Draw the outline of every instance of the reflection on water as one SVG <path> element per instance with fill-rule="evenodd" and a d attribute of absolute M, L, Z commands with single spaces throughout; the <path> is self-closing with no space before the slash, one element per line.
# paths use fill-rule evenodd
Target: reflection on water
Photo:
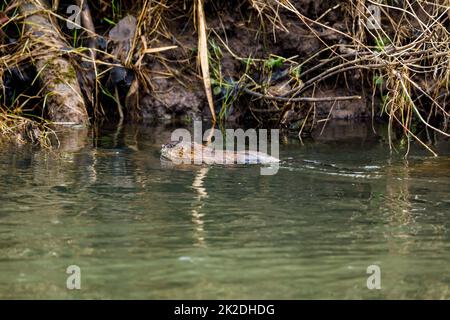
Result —
<path fill-rule="evenodd" d="M 252 166 L 175 167 L 160 162 L 159 147 L 170 139 L 171 129 L 130 126 L 97 132 L 79 130 L 61 135 L 61 149 L 52 152 L 25 147 L 2 146 L 0 157 L 0 298 L 293 298 L 449 298 L 450 264 L 449 212 L 450 206 L 450 163 L 448 141 L 440 141 L 441 157 L 432 158 L 422 149 L 412 150 L 407 162 L 401 154 L 390 156 L 388 146 L 374 136 L 370 127 L 345 125 L 326 128 L 321 136 L 310 142 L 286 138 L 280 150 L 282 165 L 277 176 L 261 176 L 259 168 Z M 74 292 L 66 290 L 66 267 L 76 264 L 82 268 L 82 291 Z M 382 273 L 382 291 L 371 291 L 366 288 L 367 267 L 373 264 L 380 265 Z"/>
<path fill-rule="evenodd" d="M 196 198 L 198 204 L 194 204 L 192 211 L 192 220 L 195 226 L 197 243 L 200 246 L 205 246 L 204 232 L 204 214 L 202 213 L 202 209 L 208 197 L 207 189 L 204 186 L 204 181 L 210 169 L 206 167 L 202 167 L 196 175 L 193 183 L 192 187 L 198 194 Z"/>

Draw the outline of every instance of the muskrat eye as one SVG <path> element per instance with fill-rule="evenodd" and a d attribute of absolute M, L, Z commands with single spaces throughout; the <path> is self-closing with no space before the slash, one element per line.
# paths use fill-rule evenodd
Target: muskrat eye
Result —
<path fill-rule="evenodd" d="M 181 141 L 181 140 L 179 141 L 173 141 L 165 145 L 163 145 L 163 147 L 168 148 L 173 148 L 178 145 Z"/>

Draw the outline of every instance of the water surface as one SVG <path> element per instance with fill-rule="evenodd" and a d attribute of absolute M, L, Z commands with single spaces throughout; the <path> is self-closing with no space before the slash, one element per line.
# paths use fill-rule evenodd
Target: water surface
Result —
<path fill-rule="evenodd" d="M 282 164 L 277 176 L 261 176 L 258 166 L 214 167 L 172 167 L 161 163 L 159 156 L 160 145 L 170 140 L 171 129 L 129 126 L 118 130 L 102 130 L 96 134 L 82 131 L 61 136 L 61 149 L 53 151 L 3 145 L 0 154 L 0 298 L 77 299 L 81 298 L 196 299 L 272 299 L 450 298 L 450 218 L 450 154 L 448 141 L 439 142 L 440 157 L 434 158 L 420 148 L 413 148 L 407 161 L 403 159 L 404 149 L 391 155 L 387 144 L 373 133 L 369 126 L 327 128 L 321 137 L 302 143 L 295 138 L 283 138 L 280 154 Z M 70 265 L 80 266 L 82 274 L 82 290 L 69 292 L 66 287 L 66 268 Z M 379 265 L 382 273 L 382 290 L 368 290 L 366 269 L 369 265 Z"/>

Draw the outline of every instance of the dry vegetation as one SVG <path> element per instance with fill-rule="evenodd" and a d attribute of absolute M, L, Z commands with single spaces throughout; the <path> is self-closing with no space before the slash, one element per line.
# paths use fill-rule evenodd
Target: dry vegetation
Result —
<path fill-rule="evenodd" d="M 44 76 L 51 68 L 52 57 L 61 59 L 77 70 L 81 91 L 70 86 L 82 99 L 92 122 L 102 118 L 142 119 L 145 112 L 158 114 L 165 102 L 162 82 L 172 81 L 179 90 L 195 91 L 200 82 L 205 106 L 203 113 L 222 122 L 236 119 L 292 128 L 300 132 L 330 117 L 319 119 L 317 109 L 326 102 L 330 116 L 337 103 L 361 99 L 360 103 L 370 102 L 372 117 L 384 117 L 392 131 L 400 129 L 408 140 L 417 140 L 433 153 L 428 141 L 419 136 L 432 132 L 448 136 L 449 109 L 446 105 L 450 75 L 450 17 L 448 0 L 357 0 L 333 1 L 253 0 L 207 1 L 202 0 L 82 1 L 54 1 L 48 7 L 43 0 L 2 1 L 0 17 L 1 89 L 0 131 L 4 134 L 11 132 L 12 123 L 46 118 L 58 122 L 84 122 L 75 117 L 55 116 L 53 112 L 71 114 L 59 106 L 65 102 L 55 98 L 55 81 L 71 83 L 59 76 Z M 41 16 L 45 16 L 53 25 L 55 41 L 36 44 L 36 37 L 29 37 L 30 13 L 23 10 L 24 3 L 33 3 Z M 301 41 L 314 38 L 318 47 L 309 53 L 277 49 L 293 37 Z M 66 8 L 72 4 L 83 5 L 78 28 L 66 28 L 71 18 Z M 381 10 L 380 28 L 370 28 L 369 9 L 373 4 Z M 322 87 L 346 90 L 325 91 L 335 94 L 317 95 Z M 145 106 L 146 96 L 158 102 Z M 178 115 L 184 114 L 182 110 L 170 111 Z M 125 21 L 128 14 L 136 18 Z M 20 80 L 28 85 L 20 88 Z M 191 116 L 200 114 L 196 108 Z M 295 35 L 298 30 L 306 32 Z"/>

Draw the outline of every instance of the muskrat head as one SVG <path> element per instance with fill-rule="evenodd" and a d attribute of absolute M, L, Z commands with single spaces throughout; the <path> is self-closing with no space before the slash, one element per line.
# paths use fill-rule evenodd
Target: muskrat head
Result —
<path fill-rule="evenodd" d="M 161 153 L 162 157 L 172 161 L 177 160 L 189 160 L 191 159 L 192 147 L 193 143 L 189 141 L 185 141 L 179 140 L 181 141 L 173 141 L 167 144 L 163 145 L 162 146 Z"/>
<path fill-rule="evenodd" d="M 163 158 L 170 160 L 174 162 L 192 163 L 194 160 L 197 153 L 201 158 L 203 146 L 199 144 L 189 141 L 185 141 L 179 140 L 181 141 L 173 141 L 169 143 L 162 146 L 161 154 Z"/>

